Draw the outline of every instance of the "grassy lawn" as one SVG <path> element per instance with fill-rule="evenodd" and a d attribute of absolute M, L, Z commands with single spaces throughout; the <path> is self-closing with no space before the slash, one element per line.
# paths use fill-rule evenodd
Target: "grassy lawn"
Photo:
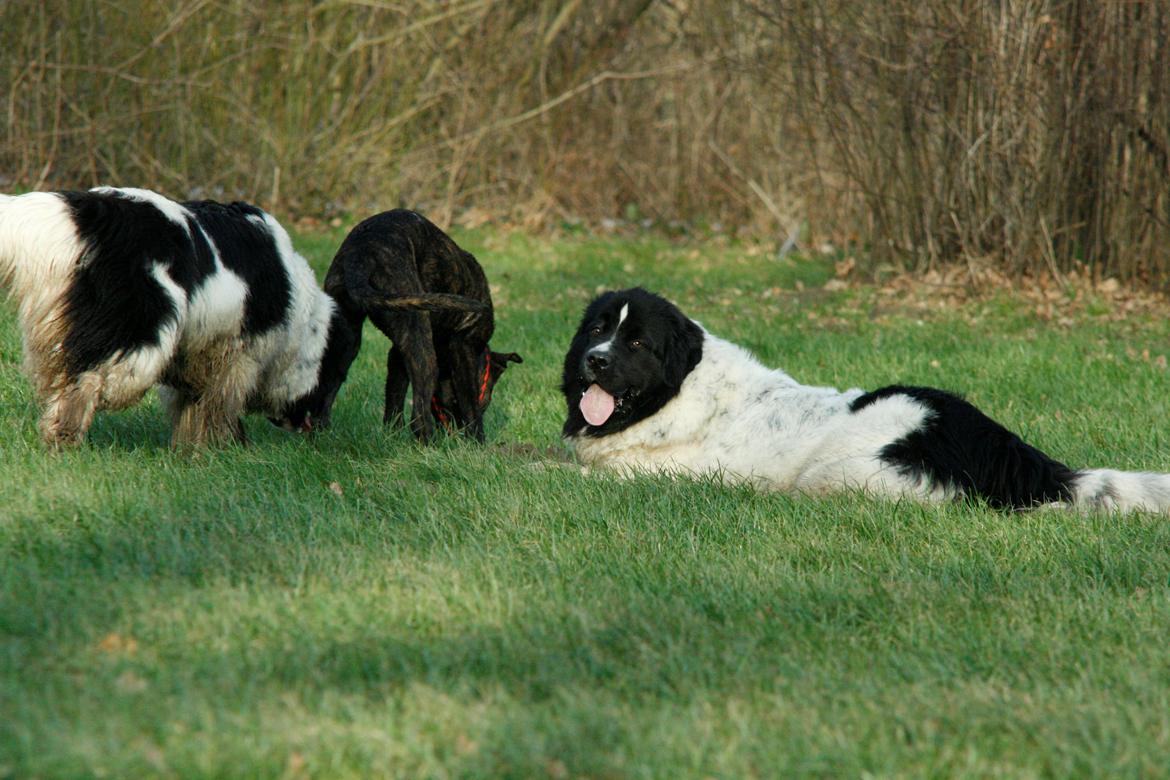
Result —
<path fill-rule="evenodd" d="M 663 239 L 535 238 L 483 230 L 455 235 L 481 259 L 497 291 L 497 348 L 525 356 L 501 381 L 489 414 L 487 447 L 449 439 L 427 449 L 380 425 L 386 340 L 372 328 L 327 433 L 307 440 L 249 419 L 254 446 L 182 455 L 169 452 L 167 426 L 155 399 L 127 412 L 100 415 L 82 449 L 52 455 L 40 446 L 11 304 L 0 313 L 0 777 L 420 777 L 1165 776 L 1170 770 L 1170 521 L 1152 516 L 1005 515 L 977 506 L 924 507 L 847 495 L 824 499 L 765 496 L 708 481 L 626 480 L 538 464 L 562 453 L 559 367 L 583 305 L 598 289 L 640 283 L 677 300 L 688 314 L 808 383 L 871 388 L 897 381 L 953 388 L 1069 465 L 1170 470 L 1170 333 L 1168 319 L 1148 313 L 1117 319 L 1109 301 L 1081 308 L 1062 323 L 1037 316 L 1031 303 L 1008 294 L 952 307 L 916 307 L 876 289 L 822 290 L 834 268 L 716 243 L 673 244 Z M 342 232 L 297 237 L 321 276 Z"/>

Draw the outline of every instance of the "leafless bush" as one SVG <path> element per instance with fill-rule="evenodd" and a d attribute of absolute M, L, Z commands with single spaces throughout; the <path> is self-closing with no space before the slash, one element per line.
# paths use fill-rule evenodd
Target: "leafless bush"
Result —
<path fill-rule="evenodd" d="M 992 257 L 1021 272 L 1044 269 L 1057 275 L 1083 262 L 1099 273 L 1164 280 L 1170 270 L 1170 48 L 1170 6 L 1160 2 L 1095 3 L 1076 0 L 1005 0 L 993 3 L 940 0 L 892 0 L 879 6 L 839 0 L 782 0 L 750 3 L 761 21 L 760 38 L 768 42 L 764 55 L 743 63 L 787 95 L 819 144 L 810 147 L 822 165 L 850 190 L 854 217 L 878 260 L 915 258 L 919 267 L 935 262 Z"/>
<path fill-rule="evenodd" d="M 564 219 L 628 215 L 725 223 L 784 240 L 856 242 L 880 262 L 917 265 L 992 258 L 1020 272 L 1043 269 L 1059 274 L 1083 261 L 1101 272 L 1160 281 L 1170 272 L 1170 7 L 1157 0 L 1102 4 L 1075 0 L 891 0 L 882 4 L 840 0 L 296 0 L 182 0 L 160 4 L 122 0 L 10 0 L 0 5 L 0 91 L 6 98 L 0 153 L 3 189 L 107 183 L 151 185 L 177 196 L 245 197 L 292 214 L 366 213 L 401 204 L 427 209 L 440 223 L 473 213 L 541 226 Z"/>
<path fill-rule="evenodd" d="M 551 219 L 623 214 L 750 222 L 762 203 L 748 185 L 781 178 L 765 153 L 734 163 L 735 151 L 765 146 L 744 79 L 719 77 L 688 36 L 689 12 L 653 0 L 544 0 L 369 3 L 182 0 L 176 3 L 11 0 L 0 7 L 1 84 L 8 99 L 0 155 L 13 187 L 74 186 L 111 182 L 153 185 L 178 195 L 243 195 L 275 208 L 299 212 L 360 211 L 404 203 L 430 208 L 441 221 L 470 208 L 537 224 Z"/>

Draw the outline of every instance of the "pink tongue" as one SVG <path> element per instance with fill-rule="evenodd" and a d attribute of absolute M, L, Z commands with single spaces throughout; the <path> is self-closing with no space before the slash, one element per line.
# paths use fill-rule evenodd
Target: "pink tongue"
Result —
<path fill-rule="evenodd" d="M 590 425 L 597 426 L 604 424 L 614 411 L 615 405 L 615 398 L 596 384 L 592 384 L 583 395 L 579 403 L 579 407 L 585 419 Z"/>

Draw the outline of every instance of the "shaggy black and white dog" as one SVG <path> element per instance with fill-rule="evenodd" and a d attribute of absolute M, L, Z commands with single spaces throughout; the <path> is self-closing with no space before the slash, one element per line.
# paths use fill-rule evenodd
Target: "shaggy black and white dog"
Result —
<path fill-rule="evenodd" d="M 855 488 L 880 495 L 935 500 L 970 496 L 1007 510 L 1053 505 L 1112 510 L 1167 510 L 1170 506 L 1170 475 L 1070 468 L 1034 448 L 957 396 L 932 388 L 892 386 L 868 392 L 801 385 L 782 371 L 765 368 L 743 349 L 709 333 L 667 300 L 638 288 L 604 293 L 589 304 L 566 357 L 562 387 L 569 410 L 563 430 L 586 465 L 678 473 L 716 473 L 770 490 L 816 493 Z"/>
<path fill-rule="evenodd" d="M 50 444 L 76 443 L 84 437 L 96 411 L 132 406 L 156 383 L 172 420 L 172 442 L 177 445 L 245 439 L 241 413 L 260 411 L 285 428 L 305 430 L 328 423 L 331 405 L 357 351 L 357 339 L 331 299 L 319 287 L 306 261 L 294 251 L 289 236 L 274 218 L 253 205 L 204 201 L 179 203 L 147 190 L 99 188 L 88 191 L 38 192 L 0 198 L 0 278 L 18 303 L 26 367 L 45 409 L 39 427 L 43 439 Z"/>

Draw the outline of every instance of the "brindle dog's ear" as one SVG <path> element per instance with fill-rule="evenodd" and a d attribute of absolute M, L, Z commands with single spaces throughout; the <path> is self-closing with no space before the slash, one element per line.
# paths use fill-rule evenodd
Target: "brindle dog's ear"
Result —
<path fill-rule="evenodd" d="M 493 352 L 490 353 L 493 364 L 498 367 L 501 371 L 506 368 L 508 362 L 523 363 L 523 359 L 519 354 L 514 352 L 508 353 Z"/>
<path fill-rule="evenodd" d="M 491 372 L 494 378 L 498 378 L 506 369 L 509 362 L 522 363 L 523 361 L 520 355 L 514 352 L 510 353 L 500 353 L 489 350 L 489 355 L 491 367 Z"/>

